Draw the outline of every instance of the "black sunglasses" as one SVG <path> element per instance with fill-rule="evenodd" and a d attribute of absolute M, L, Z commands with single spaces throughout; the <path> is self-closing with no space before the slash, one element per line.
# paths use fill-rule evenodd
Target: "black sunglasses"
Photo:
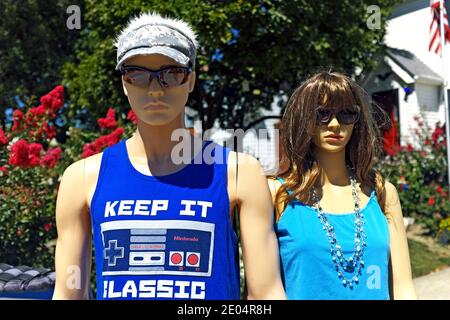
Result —
<path fill-rule="evenodd" d="M 317 112 L 317 123 L 321 125 L 325 125 L 329 123 L 333 117 L 334 116 L 335 116 L 340 124 L 348 125 L 356 123 L 359 120 L 360 114 L 359 110 L 355 111 L 344 111 L 344 110 L 337 112 L 333 110 L 327 109 L 323 108 L 325 109 L 319 109 Z"/>
<path fill-rule="evenodd" d="M 170 88 L 179 86 L 183 84 L 187 81 L 189 75 L 192 71 L 192 69 L 188 67 L 181 67 L 175 66 L 165 67 L 159 70 L 151 70 L 143 67 L 137 66 L 123 66 L 120 70 L 123 76 L 124 81 L 132 85 L 143 88 L 148 88 L 152 79 L 155 77 L 162 88 Z"/>

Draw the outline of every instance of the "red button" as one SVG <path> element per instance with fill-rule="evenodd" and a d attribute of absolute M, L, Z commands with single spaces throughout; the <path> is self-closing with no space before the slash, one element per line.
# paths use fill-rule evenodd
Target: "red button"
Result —
<path fill-rule="evenodd" d="M 198 262 L 198 256 L 194 254 L 190 254 L 188 257 L 188 263 L 191 265 L 196 265 Z"/>
<path fill-rule="evenodd" d="M 181 254 L 177 253 L 174 253 L 171 257 L 171 262 L 174 264 L 178 264 L 182 261 L 182 257 Z"/>

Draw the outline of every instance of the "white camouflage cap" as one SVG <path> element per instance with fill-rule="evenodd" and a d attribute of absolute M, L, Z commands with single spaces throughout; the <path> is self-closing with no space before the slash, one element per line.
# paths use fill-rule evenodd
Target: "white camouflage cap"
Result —
<path fill-rule="evenodd" d="M 166 56 L 185 66 L 189 65 L 195 70 L 196 49 L 198 45 L 196 39 L 196 35 L 189 25 L 185 21 L 162 17 L 158 14 L 152 13 L 144 13 L 137 17 L 133 18 L 123 30 L 116 39 L 115 45 L 117 48 L 117 61 L 116 70 L 120 69 L 125 60 L 137 55 L 161 54 Z"/>

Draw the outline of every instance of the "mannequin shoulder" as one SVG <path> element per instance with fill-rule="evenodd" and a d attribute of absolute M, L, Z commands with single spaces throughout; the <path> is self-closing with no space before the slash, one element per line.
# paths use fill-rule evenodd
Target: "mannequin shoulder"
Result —
<path fill-rule="evenodd" d="M 397 206 L 399 203 L 400 202 L 398 192 L 395 186 L 390 182 L 386 180 L 385 185 L 386 205 L 387 208 L 391 208 Z"/>
<path fill-rule="evenodd" d="M 84 163 L 85 177 L 88 178 L 92 176 L 96 177 L 99 174 L 101 163 L 103 153 L 99 153 L 94 155 L 93 155 L 84 159 Z"/>
<path fill-rule="evenodd" d="M 102 156 L 102 152 L 83 159 L 81 159 L 73 163 L 68 167 L 66 169 L 63 176 L 65 180 L 78 179 L 81 177 L 88 178 L 93 175 L 98 175 L 100 168 Z"/>
<path fill-rule="evenodd" d="M 96 184 L 99 174 L 101 164 L 102 152 L 91 156 L 84 159 L 79 160 L 71 164 L 65 171 L 62 178 L 62 183 L 67 185 L 78 186 L 78 187 L 73 189 L 74 194 L 75 192 L 80 197 L 86 199 L 86 202 L 90 204 L 90 201 L 95 190 Z"/>
<path fill-rule="evenodd" d="M 275 198 L 278 191 L 282 185 L 281 182 L 274 177 L 272 176 L 268 177 L 267 176 L 267 181 L 272 197 L 273 202 L 275 202 Z"/>
<path fill-rule="evenodd" d="M 251 155 L 239 152 L 230 151 L 228 155 L 227 168 L 229 174 L 233 172 L 234 176 L 237 174 L 241 177 L 254 173 L 263 173 L 262 167 L 260 163 L 256 158 Z"/>
<path fill-rule="evenodd" d="M 252 190 L 253 192 L 257 192 L 261 191 L 260 188 L 267 187 L 260 183 L 263 180 L 265 185 L 265 178 L 264 171 L 259 161 L 251 155 L 239 152 L 229 151 L 227 166 L 228 178 L 228 188 L 234 191 L 236 185 L 239 185 L 238 189 L 240 193 L 246 192 L 243 190 Z"/>

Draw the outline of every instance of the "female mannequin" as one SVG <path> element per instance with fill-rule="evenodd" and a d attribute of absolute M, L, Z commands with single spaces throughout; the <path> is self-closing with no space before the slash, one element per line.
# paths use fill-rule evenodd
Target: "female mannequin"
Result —
<path fill-rule="evenodd" d="M 322 72 L 305 81 L 294 93 L 289 101 L 282 121 L 283 141 L 290 167 L 276 179 L 268 179 L 276 209 L 276 229 L 280 247 L 283 280 L 288 299 L 415 299 L 415 294 L 412 281 L 407 242 L 398 195 L 394 186 L 384 180 L 380 172 L 376 172 L 373 167 L 378 150 L 377 129 L 371 115 L 366 97 L 362 89 L 350 79 L 338 73 Z M 393 297 L 389 296 L 389 258 L 392 265 Z"/>

